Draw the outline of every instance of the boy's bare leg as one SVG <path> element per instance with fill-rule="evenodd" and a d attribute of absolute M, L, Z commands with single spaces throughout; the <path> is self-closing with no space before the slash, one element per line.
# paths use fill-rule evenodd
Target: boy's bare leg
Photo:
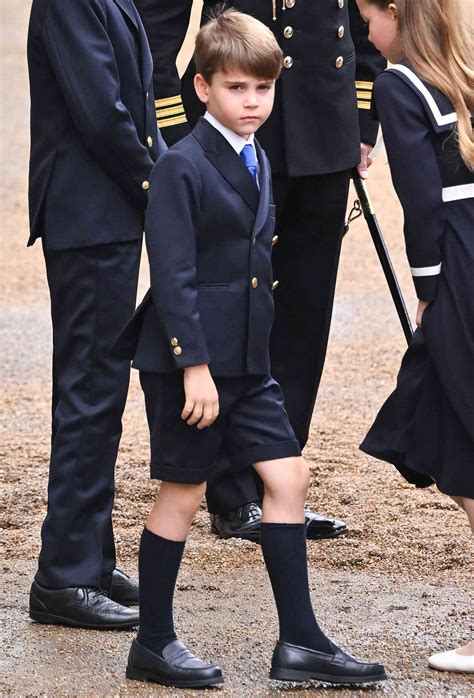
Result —
<path fill-rule="evenodd" d="M 304 516 L 304 506 L 310 478 L 308 466 L 302 457 L 293 457 L 257 463 L 253 465 L 264 484 L 263 512 L 261 528 L 261 547 L 274 595 L 278 613 L 280 636 L 273 655 L 270 677 L 278 680 L 291 681 L 306 681 L 312 678 L 353 684 L 379 681 L 386 678 L 383 666 L 376 663 L 360 662 L 344 652 L 328 639 L 319 626 L 313 610 L 309 587 Z"/>
<path fill-rule="evenodd" d="M 200 506 L 206 490 L 206 483 L 194 484 L 183 484 L 167 482 L 162 482 L 154 505 L 146 520 L 146 528 L 153 533 L 172 541 L 185 541 L 194 517 Z"/>
<path fill-rule="evenodd" d="M 327 654 L 333 654 L 333 649 L 328 639 L 318 625 L 313 611 L 309 589 L 306 548 L 306 535 L 304 521 L 304 505 L 309 485 L 310 477 L 308 465 L 302 457 L 291 457 L 257 463 L 253 466 L 263 481 L 264 486 L 263 511 L 261 529 L 261 543 L 263 556 L 270 578 L 278 612 L 280 628 L 280 641 L 301 646 Z"/>

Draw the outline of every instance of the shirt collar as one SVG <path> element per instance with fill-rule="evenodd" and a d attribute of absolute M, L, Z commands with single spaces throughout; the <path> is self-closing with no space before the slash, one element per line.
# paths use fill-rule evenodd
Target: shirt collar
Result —
<path fill-rule="evenodd" d="M 249 144 L 253 147 L 256 155 L 256 153 L 254 138 L 254 134 L 252 133 L 247 140 L 230 129 L 220 123 L 213 115 L 206 111 L 204 117 L 214 128 L 220 132 L 239 156 L 244 146 Z"/>

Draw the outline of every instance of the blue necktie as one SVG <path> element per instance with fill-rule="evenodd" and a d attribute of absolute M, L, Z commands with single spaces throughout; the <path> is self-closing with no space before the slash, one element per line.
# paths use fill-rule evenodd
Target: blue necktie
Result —
<path fill-rule="evenodd" d="M 240 154 L 241 159 L 247 168 L 255 183 L 257 183 L 257 160 L 255 150 L 251 144 L 245 145 Z"/>

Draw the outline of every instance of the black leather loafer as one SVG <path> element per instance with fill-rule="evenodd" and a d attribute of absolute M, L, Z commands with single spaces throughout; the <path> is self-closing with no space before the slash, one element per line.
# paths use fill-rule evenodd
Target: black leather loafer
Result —
<path fill-rule="evenodd" d="M 134 639 L 130 650 L 126 672 L 126 678 L 134 680 L 155 682 L 163 685 L 181 688 L 192 688 L 205 687 L 223 683 L 224 679 L 221 670 L 217 665 L 205 662 L 191 653 L 181 641 L 175 640 L 164 648 L 161 656 L 149 650 Z"/>
<path fill-rule="evenodd" d="M 315 540 L 328 539 L 334 538 L 345 534 L 348 530 L 346 524 L 341 521 L 323 516 L 314 512 L 308 508 L 304 508 L 307 539 Z"/>
<path fill-rule="evenodd" d="M 117 568 L 108 575 L 101 577 L 101 589 L 105 590 L 108 596 L 117 603 L 124 606 L 139 605 L 139 586 L 137 582 L 121 570 Z"/>
<path fill-rule="evenodd" d="M 210 515 L 211 519 L 211 532 L 223 539 L 238 538 L 249 540 L 253 542 L 259 542 L 260 536 L 260 525 L 262 513 L 261 509 L 258 503 L 249 503 L 233 511 L 222 514 Z"/>
<path fill-rule="evenodd" d="M 44 589 L 34 580 L 30 591 L 29 604 L 29 614 L 31 619 L 37 622 L 47 624 L 54 624 L 93 629 L 129 629 L 139 625 L 139 612 L 128 608 L 113 601 L 101 590 L 95 587 L 81 586 L 52 590 Z"/>
<path fill-rule="evenodd" d="M 360 684 L 371 683 L 386 680 L 387 677 L 383 665 L 376 663 L 368 663 L 357 660 L 332 643 L 334 654 L 327 654 L 281 641 L 276 644 L 272 659 L 270 678 L 275 680 L 295 682 L 306 682 L 314 679 L 323 682 L 339 684 Z"/>

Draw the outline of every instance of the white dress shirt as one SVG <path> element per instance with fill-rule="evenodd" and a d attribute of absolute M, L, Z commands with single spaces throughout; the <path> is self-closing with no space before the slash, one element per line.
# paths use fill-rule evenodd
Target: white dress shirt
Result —
<path fill-rule="evenodd" d="M 259 167 L 257 154 L 255 146 L 254 137 L 253 133 L 246 139 L 220 123 L 213 115 L 206 111 L 204 117 L 214 128 L 220 132 L 239 156 L 245 145 L 251 144 L 254 150 L 257 163 L 257 186 L 259 186 L 258 177 L 258 173 Z"/>

